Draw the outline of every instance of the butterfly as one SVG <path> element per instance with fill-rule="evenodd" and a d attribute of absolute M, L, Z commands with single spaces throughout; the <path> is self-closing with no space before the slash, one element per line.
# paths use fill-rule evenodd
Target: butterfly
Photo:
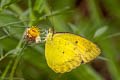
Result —
<path fill-rule="evenodd" d="M 84 64 L 89 62 L 98 56 L 101 52 L 100 48 L 95 44 L 85 38 L 81 37 L 81 36 L 70 33 L 64 32 L 60 33 L 62 32 L 55 32 L 52 28 L 48 28 L 50 29 L 46 31 L 45 44 L 45 57 L 48 65 L 51 69 L 57 73 L 62 73 L 71 71 L 71 70 L 76 68 L 77 67 L 81 65 L 79 64 Z M 40 34 L 41 34 L 38 28 L 38 27 L 33 26 L 27 29 L 24 37 L 26 38 L 24 39 L 28 39 L 29 43 L 38 43 L 42 41 L 41 38 Z"/>
<path fill-rule="evenodd" d="M 81 65 L 79 64 L 84 64 L 89 62 L 98 56 L 101 52 L 100 48 L 97 45 L 90 41 L 85 38 L 81 37 L 81 36 L 70 33 L 62 32 L 63 33 L 59 32 L 53 32 L 55 31 L 51 28 L 49 28 L 49 31 L 46 38 L 45 49 L 45 55 L 47 63 L 50 68 L 57 73 L 63 73 L 68 72 L 78 67 L 79 66 Z"/>

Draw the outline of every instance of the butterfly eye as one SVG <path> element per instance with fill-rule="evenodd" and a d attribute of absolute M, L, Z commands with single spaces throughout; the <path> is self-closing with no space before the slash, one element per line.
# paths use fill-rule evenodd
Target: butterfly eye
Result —
<path fill-rule="evenodd" d="M 54 33 L 54 29 L 53 28 L 49 28 L 48 32 L 49 30 L 49 33 Z"/>

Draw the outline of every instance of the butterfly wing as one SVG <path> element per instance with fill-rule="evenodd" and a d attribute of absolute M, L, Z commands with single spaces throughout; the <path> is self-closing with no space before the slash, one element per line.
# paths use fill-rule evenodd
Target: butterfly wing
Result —
<path fill-rule="evenodd" d="M 76 44 L 77 49 L 81 52 L 80 55 L 81 53 L 82 63 L 86 63 L 92 60 L 101 53 L 100 48 L 98 48 L 98 46 L 90 41 L 78 35 L 73 34 L 69 33 L 58 33 L 56 34 L 61 36 L 60 37 L 65 39 L 66 40 L 71 41 L 75 46 Z"/>
<path fill-rule="evenodd" d="M 60 36 L 64 35 L 62 34 L 54 34 L 52 38 L 48 37 L 47 36 L 45 47 L 45 55 L 48 66 L 53 70 L 58 73 L 61 73 L 68 72 L 80 65 L 82 60 L 81 59 L 81 55 L 80 55 L 81 53 L 77 48 L 71 41 L 67 40 L 66 40 Z"/>

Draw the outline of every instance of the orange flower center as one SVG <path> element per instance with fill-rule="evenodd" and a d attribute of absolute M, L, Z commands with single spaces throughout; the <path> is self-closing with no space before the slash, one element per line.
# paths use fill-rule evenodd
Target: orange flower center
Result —
<path fill-rule="evenodd" d="M 30 37 L 36 37 L 40 35 L 39 28 L 37 27 L 32 26 L 28 31 L 29 38 Z"/>

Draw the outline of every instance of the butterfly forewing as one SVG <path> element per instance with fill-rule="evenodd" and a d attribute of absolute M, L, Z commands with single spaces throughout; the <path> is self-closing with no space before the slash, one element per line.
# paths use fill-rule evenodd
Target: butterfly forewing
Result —
<path fill-rule="evenodd" d="M 85 63 L 86 63 L 92 60 L 101 53 L 101 52 L 97 45 L 93 43 L 85 38 L 81 37 L 81 36 L 69 33 L 58 33 L 56 34 L 60 35 L 60 37 L 65 39 L 66 40 L 71 41 L 71 43 L 73 43 L 81 53 L 79 54 L 81 54 L 82 62 Z"/>

